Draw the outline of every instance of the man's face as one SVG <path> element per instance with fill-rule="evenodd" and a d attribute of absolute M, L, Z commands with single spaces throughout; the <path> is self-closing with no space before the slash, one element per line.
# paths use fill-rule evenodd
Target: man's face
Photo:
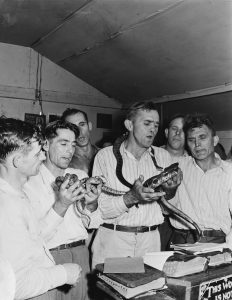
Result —
<path fill-rule="evenodd" d="M 187 143 L 190 151 L 193 157 L 197 160 L 203 160 L 207 158 L 213 154 L 214 152 L 214 148 L 217 144 L 217 140 L 216 136 L 213 136 L 212 131 L 205 125 L 201 126 L 203 127 L 197 127 L 189 130 L 187 134 Z"/>
<path fill-rule="evenodd" d="M 90 142 L 90 132 L 92 128 L 91 127 L 91 123 L 88 123 L 82 113 L 77 113 L 73 115 L 67 117 L 66 120 L 67 121 L 74 124 L 79 127 L 80 133 L 80 134 L 76 141 L 78 147 L 83 147 L 89 144 Z"/>
<path fill-rule="evenodd" d="M 157 111 L 155 110 L 145 111 L 147 110 L 138 110 L 137 114 L 136 115 L 133 120 L 131 120 L 131 126 L 130 134 L 134 140 L 137 145 L 141 148 L 148 148 L 151 146 L 158 131 L 159 123 L 159 115 Z"/>
<path fill-rule="evenodd" d="M 57 132 L 57 136 L 54 138 L 48 141 L 47 160 L 48 161 L 55 167 L 61 169 L 66 169 L 69 165 L 70 163 L 75 150 L 76 144 L 75 136 L 74 132 L 69 129 L 58 129 Z"/>
<path fill-rule="evenodd" d="M 169 128 L 164 132 L 166 133 L 167 141 L 168 145 L 173 149 L 178 150 L 184 149 L 185 143 L 185 137 L 183 129 L 183 118 L 177 118 L 171 121 Z"/>
<path fill-rule="evenodd" d="M 31 143 L 31 149 L 27 152 L 23 153 L 22 151 L 21 155 L 20 166 L 20 171 L 27 177 L 33 176 L 38 174 L 40 166 L 45 159 L 45 153 L 42 148 L 38 141 L 35 141 Z"/>

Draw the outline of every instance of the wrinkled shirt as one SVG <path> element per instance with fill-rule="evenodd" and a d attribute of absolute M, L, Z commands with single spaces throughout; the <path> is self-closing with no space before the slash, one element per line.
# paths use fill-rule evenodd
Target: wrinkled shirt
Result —
<path fill-rule="evenodd" d="M 178 188 L 175 197 L 170 200 L 172 204 L 192 218 L 203 230 L 213 229 L 216 230 L 223 230 L 224 233 L 228 234 L 230 230 L 231 226 L 232 193 L 232 165 L 229 163 L 222 160 L 217 156 L 219 162 L 218 166 L 205 172 L 196 164 L 194 158 L 190 157 L 180 161 L 180 167 L 183 173 L 183 180 L 181 184 Z M 175 220 L 171 218 L 171 222 L 174 227 L 181 229 L 187 229 L 190 227 L 185 225 L 185 222 Z"/>
<path fill-rule="evenodd" d="M 105 222 L 108 223 L 118 224 L 126 226 L 149 226 L 161 224 L 163 221 L 163 215 L 158 201 L 148 202 L 144 204 L 139 204 L 138 207 L 134 206 L 128 209 L 123 200 L 123 196 L 112 196 L 101 193 L 99 200 L 99 209 Z M 138 161 L 125 147 L 123 142 L 120 148 L 120 152 L 123 160 L 122 173 L 124 177 L 132 186 L 137 178 L 138 179 L 140 175 L 144 175 L 144 181 L 160 173 L 156 168 L 152 160 L 151 155 L 153 155 L 149 149 L 143 153 L 142 157 Z M 126 192 L 131 190 L 120 182 L 116 175 L 116 159 L 113 153 L 113 147 L 111 146 L 103 149 L 98 152 L 95 158 L 93 170 L 93 175 L 96 176 L 104 175 L 106 179 L 106 184 L 107 186 L 116 190 Z M 158 165 L 163 168 L 169 166 L 172 162 L 169 154 L 166 150 L 157 147 L 153 147 L 154 151 L 154 155 Z"/>
<path fill-rule="evenodd" d="M 68 244 L 76 241 L 83 240 L 88 238 L 88 233 L 82 221 L 80 214 L 74 209 L 74 205 L 70 205 L 63 218 L 54 211 L 53 206 L 55 202 L 55 194 L 53 188 L 55 178 L 51 172 L 47 168 L 44 164 L 42 164 L 38 175 L 31 177 L 24 187 L 24 190 L 28 197 L 35 214 L 40 223 L 42 234 L 47 243 L 49 250 L 63 244 Z M 80 180 L 89 176 L 84 171 L 70 168 L 66 168 L 65 173 L 76 174 Z M 97 216 L 99 212 L 93 212 L 91 215 L 93 220 L 95 215 Z"/>
<path fill-rule="evenodd" d="M 0 178 L 0 251 L 11 264 L 15 273 L 16 279 L 16 288 L 15 299 L 27 299 L 44 293 L 51 289 L 66 283 L 67 277 L 66 271 L 62 265 L 55 265 L 53 258 L 40 235 L 39 225 L 26 195 L 22 192 L 16 190 L 7 182 Z"/>

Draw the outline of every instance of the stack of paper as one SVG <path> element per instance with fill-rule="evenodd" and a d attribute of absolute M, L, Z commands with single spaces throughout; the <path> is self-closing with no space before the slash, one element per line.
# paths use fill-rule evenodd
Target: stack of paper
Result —
<path fill-rule="evenodd" d="M 223 252 L 223 249 L 228 248 L 227 244 L 225 243 L 220 244 L 216 243 L 202 243 L 196 242 L 198 243 L 190 244 L 173 244 L 172 247 L 174 250 L 175 251 L 181 251 L 185 253 L 193 254 L 198 255 L 196 254 L 207 253 L 217 251 Z"/>

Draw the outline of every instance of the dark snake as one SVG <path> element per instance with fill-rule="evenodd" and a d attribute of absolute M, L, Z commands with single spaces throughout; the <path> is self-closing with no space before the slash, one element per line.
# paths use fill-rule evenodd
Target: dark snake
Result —
<path fill-rule="evenodd" d="M 155 166 L 161 173 L 157 175 L 150 178 L 143 183 L 143 186 L 151 188 L 155 191 L 162 191 L 162 184 L 166 182 L 170 179 L 177 175 L 179 168 L 177 162 L 163 169 L 157 165 L 154 156 L 152 158 Z M 166 200 L 164 196 L 162 196 L 159 201 L 160 205 L 172 215 L 178 218 L 183 219 L 193 226 L 196 230 L 197 234 L 197 240 L 199 240 L 203 233 L 197 223 L 193 221 L 190 217 L 178 209 Z M 97 177 L 84 178 L 80 180 L 80 185 L 91 190 L 91 186 L 96 186 L 102 183 L 102 191 L 103 193 L 115 196 L 123 195 L 127 192 L 113 189 L 105 185 L 106 179 L 102 176 L 95 176 Z M 117 177 L 121 183 L 131 189 L 133 185 L 126 181 L 122 174 L 123 160 L 120 151 L 120 147 L 123 142 L 127 137 L 127 135 L 123 135 L 116 140 L 113 146 L 113 152 L 116 158 L 117 162 L 116 169 L 116 173 Z M 66 173 L 66 176 L 58 176 L 55 181 L 55 182 L 59 189 L 61 185 L 66 179 L 70 178 L 66 188 L 68 188 L 75 183 L 78 178 L 77 174 L 72 174 Z M 88 225 L 90 222 L 90 217 L 84 213 L 81 201 L 75 201 L 75 207 L 78 212 L 86 218 Z"/>

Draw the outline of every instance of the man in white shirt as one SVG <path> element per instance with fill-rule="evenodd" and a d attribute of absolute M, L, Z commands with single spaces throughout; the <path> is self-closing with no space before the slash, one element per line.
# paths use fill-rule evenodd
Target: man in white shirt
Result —
<path fill-rule="evenodd" d="M 56 177 L 63 176 L 67 173 L 76 174 L 79 180 L 89 177 L 84 171 L 68 168 L 70 162 L 76 147 L 76 139 L 79 133 L 78 129 L 75 125 L 58 120 L 47 125 L 45 129 L 45 136 L 47 143 L 44 147 L 46 154 L 46 159 L 40 168 L 38 175 L 30 179 L 25 186 L 24 190 L 27 194 L 36 215 L 41 224 L 41 230 L 49 248 L 56 262 L 74 262 L 79 264 L 82 268 L 82 276 L 79 283 L 75 287 L 65 286 L 61 288 L 57 293 L 57 299 L 76 299 L 81 300 L 88 299 L 87 288 L 87 280 L 86 276 L 89 271 L 89 253 L 85 241 L 88 236 L 86 229 L 82 221 L 82 215 L 78 212 L 73 204 L 73 197 L 77 200 L 85 199 L 86 204 L 85 209 L 85 213 L 93 216 L 97 206 L 97 199 L 101 190 L 99 185 L 97 189 L 90 191 L 86 191 L 76 183 L 67 189 L 67 179 L 61 186 L 60 190 L 54 189 L 54 184 Z"/>
<path fill-rule="evenodd" d="M 98 230 L 97 234 L 93 243 L 93 266 L 104 261 L 108 257 L 142 256 L 147 252 L 160 251 L 160 238 L 158 229 L 158 225 L 163 222 L 163 215 L 158 201 L 163 194 L 169 199 L 174 195 L 176 188 L 179 184 L 181 179 L 181 174 L 163 185 L 164 192 L 157 192 L 150 188 L 145 188 L 143 185 L 144 180 L 159 174 L 163 169 L 171 164 L 171 159 L 169 154 L 166 150 L 152 146 L 155 137 L 158 131 L 159 125 L 159 115 L 156 107 L 153 102 L 140 102 L 133 105 L 129 110 L 124 124 L 129 134 L 122 143 L 116 142 L 114 146 L 107 147 L 99 151 L 95 158 L 93 170 L 93 175 L 104 175 L 107 181 L 106 185 L 119 191 L 125 191 L 124 195 L 120 197 L 112 197 L 103 193 L 99 196 L 99 207 L 105 222 Z"/>
<path fill-rule="evenodd" d="M 5 118 L 0 120 L 0 225 L 0 253 L 7 259 L 11 265 L 15 274 L 16 280 L 16 284 L 15 299 L 28 299 L 30 298 L 44 300 L 50 299 L 57 300 L 53 289 L 64 284 L 74 285 L 78 282 L 81 270 L 80 266 L 76 264 L 71 264 L 55 265 L 54 260 L 41 237 L 39 226 L 28 199 L 23 191 L 23 187 L 28 178 L 37 174 L 41 164 L 45 157 L 42 147 L 42 136 L 38 129 L 32 125 L 16 119 Z"/>
<path fill-rule="evenodd" d="M 183 172 L 183 180 L 177 191 L 176 195 L 171 201 L 174 205 L 192 218 L 196 222 L 203 232 L 204 237 L 200 240 L 203 242 L 215 242 L 222 243 L 226 241 L 226 236 L 230 234 L 231 228 L 232 194 L 232 165 L 224 161 L 216 154 L 214 149 L 219 139 L 216 135 L 213 123 L 209 116 L 202 114 L 194 114 L 186 117 L 184 127 L 188 147 L 192 157 L 187 158 L 180 161 L 180 167 Z M 196 230 L 181 220 L 176 220 L 171 218 L 171 222 L 175 229 L 171 239 L 171 243 L 192 243 L 196 241 Z"/>

